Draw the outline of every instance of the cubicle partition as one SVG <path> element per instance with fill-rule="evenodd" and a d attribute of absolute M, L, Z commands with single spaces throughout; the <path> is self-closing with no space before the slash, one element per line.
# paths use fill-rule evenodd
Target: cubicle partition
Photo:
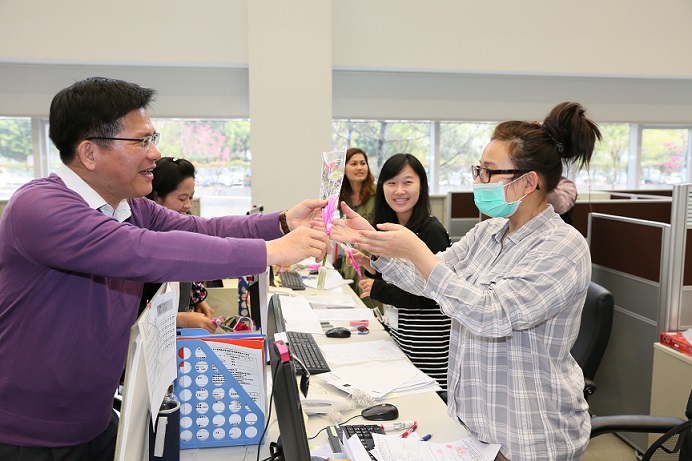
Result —
<path fill-rule="evenodd" d="M 668 294 L 666 314 L 662 330 L 671 331 L 685 330 L 692 327 L 692 245 L 686 244 L 691 241 L 692 225 L 692 183 L 674 186 L 671 216 L 671 246 L 669 266 L 671 275 L 666 290 Z"/>
<path fill-rule="evenodd" d="M 649 414 L 653 361 L 653 345 L 657 340 L 664 323 L 668 301 L 669 271 L 669 258 L 671 243 L 671 225 L 666 223 L 598 213 L 592 213 L 589 217 L 587 234 L 591 252 L 593 270 L 592 280 L 610 290 L 614 296 L 615 306 L 613 325 L 609 344 L 595 378 L 598 389 L 589 400 L 592 413 L 600 415 Z M 630 443 L 641 449 L 647 447 L 647 436 L 642 434 L 622 434 Z"/>
<path fill-rule="evenodd" d="M 671 189 L 661 191 L 641 191 L 637 192 L 629 191 L 597 191 L 586 194 L 581 194 L 572 211 L 572 225 L 586 237 L 588 224 L 588 217 L 590 213 L 601 213 L 667 223 L 671 223 Z M 481 215 L 474 202 L 472 191 L 459 191 L 447 193 L 445 206 L 446 210 L 444 223 L 453 242 L 457 241 L 476 224 L 481 221 Z"/>
<path fill-rule="evenodd" d="M 671 223 L 671 204 L 672 200 L 670 196 L 639 194 L 610 193 L 610 199 L 586 200 L 578 200 L 571 212 L 572 225 L 585 236 L 587 236 L 589 213 L 599 213 L 667 223 Z"/>

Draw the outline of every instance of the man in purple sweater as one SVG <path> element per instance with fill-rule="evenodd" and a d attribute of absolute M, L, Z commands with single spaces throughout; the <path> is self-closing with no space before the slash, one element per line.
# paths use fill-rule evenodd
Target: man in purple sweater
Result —
<path fill-rule="evenodd" d="M 113 395 L 125 364 L 130 327 L 135 323 L 143 282 L 187 281 L 226 278 L 262 272 L 271 264 L 290 265 L 310 256 L 322 259 L 330 245 L 325 232 L 308 225 L 319 217 L 325 201 L 305 201 L 285 212 L 263 215 L 237 216 L 209 219 L 177 214 L 143 197 L 152 191 L 152 170 L 161 155 L 156 147 L 159 138 L 146 111 L 156 92 L 131 83 L 103 78 L 90 78 L 74 84 L 55 95 L 50 108 L 50 134 L 63 162 L 56 174 L 29 182 L 12 196 L 0 221 L 0 460 L 100 460 L 113 459 L 117 426 L 112 410 Z"/>

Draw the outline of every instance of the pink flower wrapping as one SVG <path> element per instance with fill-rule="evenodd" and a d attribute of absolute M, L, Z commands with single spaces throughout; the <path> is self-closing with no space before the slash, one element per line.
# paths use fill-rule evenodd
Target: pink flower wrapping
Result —
<path fill-rule="evenodd" d="M 329 235 L 331 230 L 334 213 L 336 209 L 338 202 L 339 194 L 335 194 L 328 197 L 328 204 L 321 210 L 323 219 L 324 219 L 326 230 L 326 234 Z"/>
<path fill-rule="evenodd" d="M 358 274 L 359 280 L 363 281 L 362 280 L 362 274 L 361 269 L 359 265 L 353 255 L 353 249 L 349 244 L 348 246 L 344 247 L 345 251 Z"/>

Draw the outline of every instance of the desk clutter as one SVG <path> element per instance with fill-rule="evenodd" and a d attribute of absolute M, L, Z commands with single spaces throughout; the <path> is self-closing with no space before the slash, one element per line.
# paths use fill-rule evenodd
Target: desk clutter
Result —
<path fill-rule="evenodd" d="M 692 357 L 692 329 L 687 329 L 686 331 L 678 332 L 660 332 L 660 343 L 664 345 L 672 348 Z"/>
<path fill-rule="evenodd" d="M 178 372 L 174 390 L 180 402 L 180 449 L 256 444 L 260 442 L 265 422 L 266 406 L 265 355 L 266 337 L 254 333 L 210 335 L 204 330 L 182 330 L 176 342 Z"/>
<path fill-rule="evenodd" d="M 421 426 L 427 431 L 417 435 L 415 421 L 400 421 L 396 399 L 421 394 L 425 402 L 440 389 L 436 381 L 418 370 L 385 332 L 371 310 L 360 304 L 354 294 L 332 275 L 333 289 L 314 290 L 307 268 L 298 272 L 308 288 L 294 292 L 281 287 L 273 296 L 268 274 L 238 279 L 237 308 L 218 316 L 216 334 L 194 329 L 180 330 L 175 343 L 177 374 L 173 390 L 180 403 L 180 449 L 193 449 L 253 446 L 270 454 L 279 449 L 287 461 L 307 461 L 311 456 L 329 458 L 343 456 L 354 461 L 405 459 L 435 460 L 440 452 L 453 456 L 461 450 L 466 455 L 454 459 L 494 459 L 498 446 L 484 446 L 471 437 L 447 443 L 427 442 L 439 427 L 429 421 Z M 311 446 L 306 425 L 322 420 L 327 427 L 322 446 Z M 192 451 L 184 459 L 216 459 L 216 455 Z M 365 423 L 344 424 L 355 410 Z M 271 406 L 277 421 L 267 421 Z M 351 334 L 325 334 L 330 330 Z M 300 369 L 303 362 L 310 374 Z M 227 459 L 241 459 L 231 455 Z"/>

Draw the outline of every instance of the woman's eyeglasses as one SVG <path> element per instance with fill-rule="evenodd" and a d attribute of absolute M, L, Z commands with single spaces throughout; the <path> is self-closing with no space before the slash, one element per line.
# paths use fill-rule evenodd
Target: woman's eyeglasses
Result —
<path fill-rule="evenodd" d="M 527 173 L 527 170 L 509 169 L 504 169 L 492 170 L 484 167 L 476 166 L 471 166 L 472 176 L 474 180 L 479 178 L 482 183 L 489 183 L 493 174 L 512 174 Z"/>

